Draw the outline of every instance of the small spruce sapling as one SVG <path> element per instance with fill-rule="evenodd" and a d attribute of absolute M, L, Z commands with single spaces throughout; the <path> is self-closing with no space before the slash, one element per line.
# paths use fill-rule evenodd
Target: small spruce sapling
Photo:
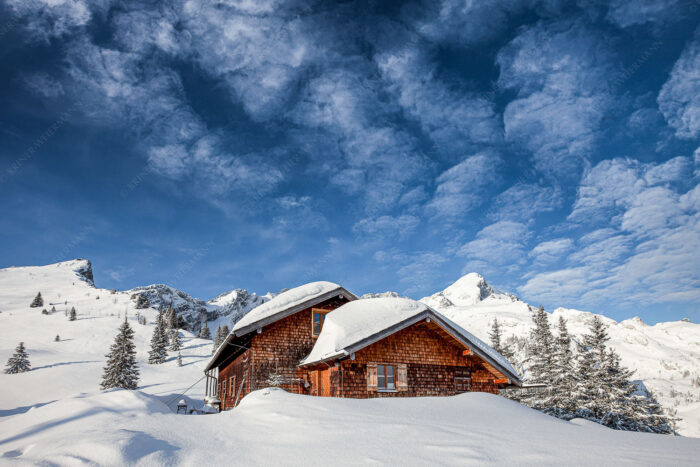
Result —
<path fill-rule="evenodd" d="M 31 303 L 29 307 L 35 308 L 42 307 L 44 304 L 43 298 L 41 294 L 41 292 L 39 292 Z"/>
<path fill-rule="evenodd" d="M 7 374 L 13 374 L 26 372 L 31 370 L 31 365 L 29 361 L 28 353 L 27 353 L 23 342 L 20 342 L 16 348 L 14 353 L 8 360 L 6 367 L 4 371 Z"/>
<path fill-rule="evenodd" d="M 44 309 L 43 308 L 41 313 L 44 315 L 48 315 L 49 314 L 48 310 Z"/>
<path fill-rule="evenodd" d="M 182 361 L 182 357 L 180 352 L 178 352 L 177 361 L 177 365 L 178 367 L 182 367 L 183 366 Z"/>
<path fill-rule="evenodd" d="M 54 341 L 56 342 L 60 342 L 60 336 L 57 334 L 55 337 Z"/>
<path fill-rule="evenodd" d="M 77 320 L 77 313 L 75 307 L 71 307 L 71 309 L 69 315 L 69 321 L 73 321 Z"/>

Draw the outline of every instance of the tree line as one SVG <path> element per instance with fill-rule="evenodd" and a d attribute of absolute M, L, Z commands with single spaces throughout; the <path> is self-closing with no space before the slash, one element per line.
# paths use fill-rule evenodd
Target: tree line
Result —
<path fill-rule="evenodd" d="M 597 315 L 590 321 L 588 332 L 579 339 L 573 339 L 567 330 L 567 323 L 563 316 L 559 317 L 555 332 L 550 327 L 548 315 L 541 306 L 532 316 L 534 324 L 529 336 L 525 350 L 527 369 L 524 388 L 504 390 L 504 395 L 535 409 L 562 419 L 584 418 L 614 429 L 669 434 L 674 432 L 673 425 L 677 420 L 665 414 L 663 408 L 651 391 L 642 391 L 632 379 L 634 372 L 623 366 L 616 351 L 608 346 L 609 338 L 606 324 Z M 516 354 L 510 346 L 504 342 L 500 323 L 494 319 L 489 337 L 493 348 L 512 362 Z"/>

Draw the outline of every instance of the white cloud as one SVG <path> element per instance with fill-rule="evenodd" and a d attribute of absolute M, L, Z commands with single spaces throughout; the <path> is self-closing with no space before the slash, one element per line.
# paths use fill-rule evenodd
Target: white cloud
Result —
<path fill-rule="evenodd" d="M 622 27 L 627 27 L 649 23 L 660 23 L 681 18 L 681 0 L 637 0 L 632 2 L 625 0 L 613 0 L 608 4 L 607 20 Z"/>
<path fill-rule="evenodd" d="M 476 144 L 493 144 L 502 140 L 502 129 L 492 102 L 470 93 L 454 91 L 455 83 L 444 83 L 435 77 L 434 65 L 430 61 L 423 50 L 412 41 L 409 47 L 378 54 L 375 58 L 383 77 L 389 84 L 391 90 L 395 93 L 398 102 L 409 117 L 419 122 L 424 132 L 429 136 L 442 152 L 457 154 L 461 151 L 468 150 Z"/>
<path fill-rule="evenodd" d="M 353 227 L 354 232 L 381 239 L 389 240 L 393 238 L 406 238 L 417 228 L 420 223 L 420 218 L 410 215 L 402 215 L 398 216 L 382 216 L 374 218 L 368 218 L 362 219 L 356 223 Z"/>
<path fill-rule="evenodd" d="M 523 223 L 507 221 L 500 221 L 485 227 L 477 233 L 476 238 L 461 247 L 459 254 L 466 257 L 468 261 L 466 268 L 473 271 L 483 271 L 487 273 L 493 271 L 499 266 L 503 266 L 507 269 L 513 270 L 525 262 L 527 256 L 526 251 L 526 244 L 532 234 Z"/>
<path fill-rule="evenodd" d="M 578 195 L 568 219 L 578 222 L 587 222 L 591 220 L 609 219 L 617 213 L 619 208 L 629 205 L 634 196 L 643 188 L 645 182 L 641 179 L 642 167 L 639 162 L 631 159 L 614 159 L 603 161 L 590 169 L 585 173 L 578 189 Z"/>
<path fill-rule="evenodd" d="M 536 246 L 530 251 L 529 256 L 533 257 L 534 261 L 541 263 L 557 261 L 572 249 L 573 245 L 572 239 L 568 238 L 560 238 L 542 242 Z"/>
<path fill-rule="evenodd" d="M 436 178 L 437 186 L 433 197 L 426 207 L 430 213 L 440 217 L 453 218 L 464 215 L 484 201 L 483 195 L 485 190 L 491 187 L 498 178 L 498 170 L 502 163 L 499 156 L 491 152 L 487 152 L 467 157 L 459 163 L 447 170 Z"/>
<path fill-rule="evenodd" d="M 558 188 L 525 183 L 520 182 L 513 185 L 498 195 L 494 200 L 487 214 L 487 218 L 495 220 L 503 220 L 522 221 L 531 219 L 536 215 L 543 212 L 549 212 L 561 206 L 563 199 L 563 195 Z"/>
<path fill-rule="evenodd" d="M 25 27 L 32 38 L 36 40 L 47 42 L 52 38 L 63 36 L 74 30 L 85 26 L 95 14 L 105 12 L 111 4 L 113 0 L 97 0 L 93 1 L 81 0 L 8 0 L 6 2 L 15 14 L 22 17 L 26 20 Z"/>
<path fill-rule="evenodd" d="M 433 41 L 441 41 L 453 42 L 461 45 L 478 43 L 494 38 L 506 27 L 511 16 L 521 10 L 528 2 L 524 0 L 512 0 L 508 1 L 496 0 L 469 1 L 457 0 L 441 0 L 433 2 L 427 2 L 426 10 L 422 11 L 411 20 L 415 29 L 421 34 Z"/>
<path fill-rule="evenodd" d="M 578 247 L 566 259 L 567 268 L 536 273 L 518 290 L 530 299 L 588 307 L 604 305 L 613 299 L 619 305 L 645 303 L 700 302 L 700 216 L 700 187 L 693 178 L 690 158 L 675 158 L 663 163 L 642 163 L 629 159 L 618 159 L 600 162 L 583 177 L 576 203 L 569 218 L 581 222 L 580 227 L 591 225 L 604 225 L 580 237 Z"/>
<path fill-rule="evenodd" d="M 694 139 L 700 137 L 700 26 L 694 36 L 688 44 L 675 64 L 666 83 L 662 87 L 658 97 L 659 108 L 671 127 L 675 128 L 677 137 L 682 138 Z"/>
<path fill-rule="evenodd" d="M 67 56 L 68 64 L 66 86 L 70 86 L 71 97 L 82 103 L 82 108 L 92 119 L 109 125 L 114 124 L 125 125 L 143 133 L 142 142 L 153 172 L 174 180 L 191 180 L 198 183 L 201 193 L 219 195 L 234 191 L 255 196 L 272 191 L 283 178 L 282 173 L 272 165 L 273 160 L 264 160 L 254 154 L 231 154 L 218 133 L 209 129 L 202 119 L 185 101 L 179 76 L 170 69 L 158 67 L 157 63 L 144 64 L 139 54 L 103 48 L 86 41 L 72 43 Z"/>
<path fill-rule="evenodd" d="M 382 104 L 381 93 L 381 83 L 377 80 L 370 79 L 359 70 L 347 70 L 337 69 L 328 71 L 306 85 L 299 102 L 290 115 L 297 123 L 326 134 L 325 138 L 338 142 L 338 154 L 312 152 L 308 155 L 324 165 L 330 155 L 336 163 L 327 165 L 332 172 L 332 181 L 351 192 L 363 191 L 366 211 L 373 215 L 391 209 L 405 192 L 412 188 L 409 182 L 423 176 L 427 171 L 428 163 L 426 157 L 418 150 L 414 138 L 404 131 L 390 123 L 390 116 L 397 109 L 389 104 Z M 351 174 L 350 179 L 336 177 L 338 173 Z"/>
<path fill-rule="evenodd" d="M 598 35 L 578 24 L 560 23 L 549 25 L 541 23 L 524 30 L 499 52 L 497 62 L 500 68 L 499 86 L 504 89 L 515 89 L 519 96 L 508 104 L 504 113 L 505 134 L 507 140 L 522 145 L 533 154 L 536 168 L 550 175 L 569 177 L 578 173 L 589 151 L 595 143 L 599 124 L 608 107 L 610 98 L 605 90 L 607 77 L 611 75 L 612 62 Z"/>

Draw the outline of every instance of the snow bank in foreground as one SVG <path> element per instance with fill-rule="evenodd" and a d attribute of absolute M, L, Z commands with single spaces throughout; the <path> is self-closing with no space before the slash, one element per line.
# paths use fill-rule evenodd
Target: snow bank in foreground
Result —
<path fill-rule="evenodd" d="M 29 464 L 50 461 L 57 464 L 164 465 L 259 465 L 263 464 L 304 465 L 350 465 L 377 463 L 409 465 L 560 464 L 595 465 L 607 464 L 664 465 L 696 465 L 700 450 L 700 439 L 613 431 L 595 424 L 579 421 L 565 422 L 542 414 L 501 397 L 482 393 L 468 393 L 453 397 L 353 400 L 292 395 L 280 390 L 269 389 L 251 393 L 236 410 L 215 415 L 199 416 L 174 415 L 153 397 L 139 392 L 113 391 L 93 396 L 63 400 L 0 420 L 0 463 L 13 459 Z"/>

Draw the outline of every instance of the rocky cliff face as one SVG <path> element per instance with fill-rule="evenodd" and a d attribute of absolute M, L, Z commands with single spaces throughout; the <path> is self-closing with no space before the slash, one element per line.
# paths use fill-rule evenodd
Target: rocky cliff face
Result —
<path fill-rule="evenodd" d="M 173 308 L 193 332 L 198 332 L 203 321 L 214 321 L 224 317 L 230 318 L 228 323 L 230 327 L 249 311 L 264 302 L 266 298 L 239 288 L 222 294 L 207 302 L 191 296 L 185 292 L 163 284 L 155 284 L 150 286 L 137 287 L 128 291 L 132 300 L 137 301 L 139 296 L 144 296 L 148 301 L 148 306 L 160 310 L 165 310 Z"/>

